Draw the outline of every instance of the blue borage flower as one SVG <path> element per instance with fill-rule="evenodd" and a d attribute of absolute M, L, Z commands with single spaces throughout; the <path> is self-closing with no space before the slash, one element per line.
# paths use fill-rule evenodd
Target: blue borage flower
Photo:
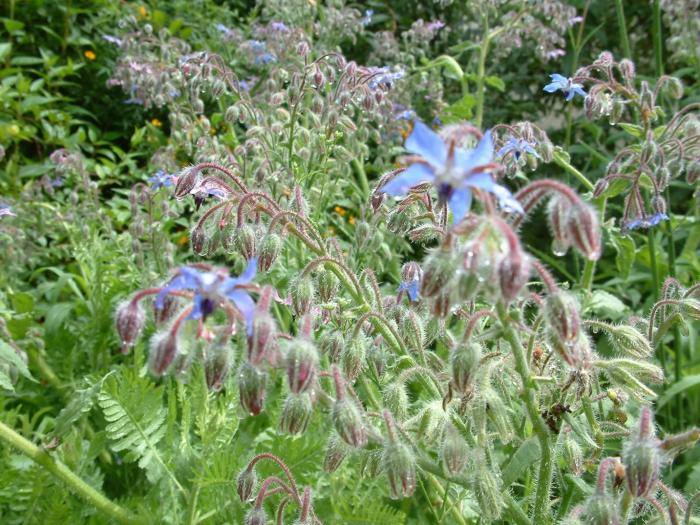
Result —
<path fill-rule="evenodd" d="M 368 72 L 372 75 L 367 85 L 371 90 L 375 90 L 378 87 L 382 87 L 386 89 L 390 89 L 396 81 L 404 77 L 406 72 L 400 68 L 393 71 L 387 67 L 370 67 Z"/>
<path fill-rule="evenodd" d="M 641 228 L 646 229 L 656 226 L 662 222 L 670 219 L 666 213 L 657 213 L 653 215 L 648 217 L 642 217 L 627 221 L 623 222 L 623 230 L 632 230 Z"/>
<path fill-rule="evenodd" d="M 5 216 L 16 216 L 16 215 L 8 204 L 0 203 L 0 217 Z"/>
<path fill-rule="evenodd" d="M 502 158 L 506 156 L 507 154 L 512 153 L 516 161 L 520 160 L 521 156 L 524 154 L 530 154 L 539 159 L 540 156 L 531 144 L 522 138 L 518 139 L 511 137 L 506 142 L 503 147 L 501 147 L 497 153 L 497 156 Z"/>
<path fill-rule="evenodd" d="M 273 31 L 278 32 L 285 33 L 290 31 L 289 27 L 285 24 L 282 22 L 274 22 L 274 21 L 270 23 L 270 27 Z"/>
<path fill-rule="evenodd" d="M 225 269 L 219 268 L 208 272 L 191 267 L 183 267 L 179 268 L 174 278 L 159 292 L 154 305 L 157 310 L 163 310 L 167 296 L 174 291 L 186 290 L 194 292 L 192 312 L 188 315 L 187 319 L 200 319 L 204 321 L 221 303 L 227 301 L 233 304 L 243 315 L 246 325 L 246 332 L 248 336 L 252 335 L 255 304 L 245 288 L 252 281 L 256 274 L 257 260 L 253 258 L 248 261 L 247 267 L 239 277 L 230 277 Z"/>
<path fill-rule="evenodd" d="M 166 173 L 163 169 L 157 171 L 154 175 L 148 178 L 148 182 L 151 183 L 151 189 L 155 191 L 163 187 L 170 187 L 175 185 L 175 179 L 174 175 Z"/>
<path fill-rule="evenodd" d="M 401 282 L 399 287 L 398 292 L 407 292 L 408 295 L 411 302 L 417 302 L 419 298 L 420 281 L 416 279 L 412 281 L 406 282 Z"/>
<path fill-rule="evenodd" d="M 551 74 L 550 77 L 553 81 L 544 87 L 544 91 L 551 93 L 561 90 L 566 96 L 566 100 L 569 101 L 573 99 L 576 94 L 586 98 L 587 94 L 583 89 L 582 84 L 574 83 L 571 78 L 567 78 L 559 74 Z"/>
<path fill-rule="evenodd" d="M 507 188 L 496 183 L 491 173 L 497 165 L 493 161 L 493 145 L 491 132 L 487 131 L 475 149 L 469 150 L 454 147 L 454 144 L 447 144 L 434 132 L 420 121 L 416 121 L 412 133 L 406 140 L 405 147 L 409 152 L 421 156 L 423 160 L 413 163 L 402 173 L 382 187 L 381 191 L 393 196 L 403 196 L 415 185 L 425 182 L 432 182 L 436 187 L 440 198 L 447 201 L 453 214 L 453 223 L 459 223 L 471 208 L 472 189 L 480 189 L 495 195 L 502 209 L 508 212 L 524 213 L 523 208 Z"/>
<path fill-rule="evenodd" d="M 64 183 L 63 179 L 59 176 L 58 176 L 53 179 L 51 179 L 49 183 L 52 188 L 58 188 L 63 187 Z"/>
<path fill-rule="evenodd" d="M 372 22 L 372 18 L 375 12 L 371 9 L 367 9 L 369 10 L 366 10 L 362 19 L 361 18 L 361 23 L 363 27 L 367 26 Z"/>

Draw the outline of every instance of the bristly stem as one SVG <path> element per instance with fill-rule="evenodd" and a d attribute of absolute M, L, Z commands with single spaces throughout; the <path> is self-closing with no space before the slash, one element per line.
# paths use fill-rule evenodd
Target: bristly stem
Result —
<path fill-rule="evenodd" d="M 79 477 L 63 463 L 53 457 L 45 450 L 33 444 L 4 423 L 0 422 L 0 439 L 9 445 L 18 449 L 25 455 L 60 479 L 68 488 L 119 523 L 128 525 L 144 523 L 127 510 L 110 500 Z"/>
<path fill-rule="evenodd" d="M 652 27 L 654 49 L 655 67 L 656 75 L 660 76 L 664 74 L 663 56 L 662 30 L 661 19 L 661 13 L 660 0 L 654 0 L 653 3 L 653 29 Z M 690 12 L 687 16 L 692 16 Z"/>

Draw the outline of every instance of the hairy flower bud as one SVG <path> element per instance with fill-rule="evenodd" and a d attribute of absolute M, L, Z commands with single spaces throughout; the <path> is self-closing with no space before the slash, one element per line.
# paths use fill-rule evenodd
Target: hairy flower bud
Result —
<path fill-rule="evenodd" d="M 276 322 L 270 313 L 266 311 L 257 311 L 253 318 L 253 326 L 251 335 L 247 338 L 248 356 L 248 360 L 254 365 L 259 365 L 267 357 L 269 357 L 269 352 L 276 338 L 277 330 Z"/>
<path fill-rule="evenodd" d="M 680 79 L 673 77 L 669 77 L 666 81 L 666 87 L 670 96 L 675 99 L 681 99 L 683 96 L 683 85 Z"/>
<path fill-rule="evenodd" d="M 239 391 L 241 404 L 246 411 L 253 416 L 257 415 L 262 411 L 266 393 L 266 387 L 267 375 L 249 363 L 245 362 L 241 367 L 239 375 Z"/>
<path fill-rule="evenodd" d="M 454 258 L 451 254 L 449 249 L 445 248 L 437 248 L 430 253 L 425 260 L 424 265 L 424 273 L 420 293 L 425 297 L 432 297 L 438 294 L 451 280 L 457 270 L 454 263 Z"/>
<path fill-rule="evenodd" d="M 634 62 L 626 58 L 619 61 L 619 68 L 623 76 L 628 83 L 632 83 L 636 75 Z"/>
<path fill-rule="evenodd" d="M 400 381 L 394 381 L 387 384 L 383 391 L 383 403 L 392 413 L 399 420 L 403 420 L 408 416 L 409 400 L 405 385 Z"/>
<path fill-rule="evenodd" d="M 501 260 L 498 267 L 498 272 L 501 295 L 507 304 L 515 300 L 527 283 L 530 275 L 531 267 L 528 256 L 520 250 L 515 250 L 504 256 Z"/>
<path fill-rule="evenodd" d="M 648 495 L 654 488 L 659 478 L 660 464 L 660 454 L 655 442 L 649 439 L 642 439 L 634 438 L 627 443 L 623 451 L 622 460 L 625 467 L 625 479 L 629 492 L 636 497 L 643 497 Z"/>
<path fill-rule="evenodd" d="M 641 359 L 649 358 L 652 354 L 653 350 L 649 341 L 645 335 L 632 326 L 623 324 L 623 325 L 610 326 L 607 330 L 607 334 L 610 342 L 614 349 L 621 353 Z"/>
<path fill-rule="evenodd" d="M 316 274 L 316 284 L 320 300 L 325 303 L 330 302 L 335 299 L 338 289 L 339 283 L 337 278 L 330 270 L 320 269 Z"/>
<path fill-rule="evenodd" d="M 192 252 L 196 255 L 206 255 L 207 249 L 207 237 L 205 229 L 203 226 L 198 224 L 191 230 L 190 235 L 190 241 Z"/>
<path fill-rule="evenodd" d="M 341 438 L 350 445 L 357 448 L 361 448 L 365 446 L 367 442 L 366 430 L 361 411 L 354 401 L 346 397 L 336 401 L 333 407 L 332 416 L 335 428 Z"/>
<path fill-rule="evenodd" d="M 332 432 L 329 438 L 326 450 L 323 467 L 324 471 L 329 472 L 333 472 L 337 469 L 348 454 L 350 450 L 348 446 L 345 443 L 336 433 Z"/>
<path fill-rule="evenodd" d="M 555 255 L 562 256 L 566 253 L 571 243 L 571 234 L 569 226 L 569 218 L 571 206 L 566 200 L 558 196 L 554 196 L 550 201 L 548 205 L 548 223 L 553 236 L 553 241 L 552 248 Z"/>
<path fill-rule="evenodd" d="M 183 199 L 189 195 L 196 185 L 199 180 L 199 171 L 192 166 L 183 169 L 178 175 L 174 193 L 175 198 L 179 200 Z"/>
<path fill-rule="evenodd" d="M 469 456 L 469 450 L 462 436 L 452 423 L 447 423 L 445 427 L 440 453 L 441 460 L 446 471 L 453 475 L 457 475 L 463 470 L 467 463 Z"/>
<path fill-rule="evenodd" d="M 129 349 L 135 342 L 138 338 L 144 325 L 145 315 L 138 301 L 127 301 L 120 304 L 116 312 L 116 327 L 121 343 L 121 349 L 124 354 L 128 353 Z"/>
<path fill-rule="evenodd" d="M 292 301 L 292 307 L 296 316 L 300 317 L 306 314 L 310 311 L 313 302 L 315 291 L 312 280 L 306 276 L 300 276 L 293 280 L 290 286 L 290 290 Z"/>
<path fill-rule="evenodd" d="M 418 353 L 423 351 L 425 338 L 424 323 L 420 315 L 413 310 L 409 310 L 403 318 L 400 324 L 400 331 L 407 346 L 412 351 Z"/>
<path fill-rule="evenodd" d="M 296 394 L 306 392 L 315 379 L 318 366 L 318 352 L 312 341 L 298 338 L 291 341 L 288 348 L 286 358 L 286 368 L 289 387 L 292 392 Z"/>
<path fill-rule="evenodd" d="M 599 259 L 602 253 L 601 236 L 601 232 L 595 210 L 590 206 L 582 202 L 572 207 L 569 219 L 569 229 L 571 241 L 574 247 L 586 258 L 590 260 L 595 260 Z"/>
<path fill-rule="evenodd" d="M 265 510 L 261 507 L 256 506 L 247 513 L 245 517 L 245 525 L 267 525 L 267 516 Z"/>
<path fill-rule="evenodd" d="M 399 499 L 412 496 L 415 490 L 416 484 L 416 461 L 415 456 L 410 447 L 396 440 L 388 440 L 384 447 L 381 459 L 382 468 L 386 473 L 389 481 L 390 495 L 392 499 Z"/>
<path fill-rule="evenodd" d="M 241 471 L 237 478 L 237 493 L 242 502 L 246 502 L 251 498 L 253 490 L 257 483 L 257 476 L 254 468 L 247 467 L 247 468 Z"/>
<path fill-rule="evenodd" d="M 467 396 L 471 394 L 473 390 L 473 381 L 477 370 L 479 366 L 482 353 L 481 345 L 474 342 L 463 344 L 459 344 L 451 350 L 450 359 L 450 366 L 452 377 L 452 385 L 455 390 L 462 395 Z"/>
<path fill-rule="evenodd" d="M 223 383 L 227 376 L 231 367 L 233 359 L 231 348 L 226 344 L 215 344 L 206 350 L 204 365 L 207 385 L 209 389 L 216 392 L 221 390 Z"/>
<path fill-rule="evenodd" d="M 620 517 L 620 513 L 617 501 L 611 496 L 604 494 L 594 494 L 587 499 L 584 505 L 583 514 L 586 518 L 585 522 L 595 525 L 620 525 L 621 521 Z"/>
<path fill-rule="evenodd" d="M 498 475 L 491 466 L 489 466 L 484 458 L 477 459 L 477 471 L 474 477 L 474 493 L 480 509 L 482 513 L 481 519 L 486 523 L 490 523 L 495 521 L 500 517 L 504 504 L 501 488 Z"/>
<path fill-rule="evenodd" d="M 337 362 L 345 346 L 345 340 L 342 332 L 338 330 L 331 330 L 333 331 L 326 332 L 321 336 L 320 343 L 320 347 L 323 354 L 328 355 L 332 362 Z"/>
<path fill-rule="evenodd" d="M 149 369 L 153 375 L 159 377 L 165 374 L 169 368 L 178 353 L 178 336 L 170 331 L 155 334 L 150 340 L 149 365 Z"/>
<path fill-rule="evenodd" d="M 362 336 L 352 337 L 351 341 L 346 343 L 340 355 L 341 368 L 345 377 L 350 381 L 354 382 L 360 374 L 365 365 L 367 350 L 367 340 Z"/>
<path fill-rule="evenodd" d="M 307 428 L 313 413 L 313 406 L 309 394 L 305 393 L 296 394 L 291 392 L 287 397 L 280 417 L 280 429 L 288 434 L 295 435 L 304 433 Z"/>
<path fill-rule="evenodd" d="M 256 246 L 257 242 L 255 230 L 253 226 L 247 224 L 243 224 L 236 230 L 234 242 L 237 250 L 244 258 L 246 261 L 256 256 Z"/>
<path fill-rule="evenodd" d="M 269 270 L 277 258 L 282 248 L 282 241 L 279 235 L 272 233 L 268 233 L 262 240 L 260 244 L 258 256 L 258 271 L 265 272 Z"/>
<path fill-rule="evenodd" d="M 584 472 L 584 456 L 582 448 L 575 440 L 569 437 L 565 440 L 562 455 L 562 456 L 566 464 L 573 474 L 579 476 Z"/>
<path fill-rule="evenodd" d="M 558 290 L 547 296 L 544 308 L 544 316 L 547 324 L 552 332 L 554 338 L 564 344 L 569 344 L 573 342 L 579 337 L 581 325 L 578 302 L 574 296 L 570 293 L 565 291 Z"/>

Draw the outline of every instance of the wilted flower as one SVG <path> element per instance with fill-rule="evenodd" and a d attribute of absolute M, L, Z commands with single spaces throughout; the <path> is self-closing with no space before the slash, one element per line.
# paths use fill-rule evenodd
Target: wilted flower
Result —
<path fill-rule="evenodd" d="M 494 194 L 505 211 L 523 213 L 523 208 L 506 187 L 496 183 L 491 173 L 497 166 L 493 160 L 493 144 L 490 131 L 486 132 L 474 151 L 458 148 L 452 143 L 447 144 L 434 132 L 421 122 L 416 120 L 413 131 L 406 141 L 405 146 L 409 152 L 420 155 L 423 159 L 413 163 L 402 173 L 382 187 L 381 191 L 393 196 L 403 196 L 411 187 L 424 182 L 432 182 L 436 187 L 441 198 L 447 201 L 453 213 L 454 224 L 460 222 L 471 208 L 472 188 L 480 189 Z"/>
<path fill-rule="evenodd" d="M 253 257 L 240 277 L 230 278 L 227 271 L 221 268 L 210 271 L 201 271 L 192 267 L 181 267 L 175 277 L 161 290 L 156 299 L 155 306 L 158 310 L 163 308 L 165 299 L 170 292 L 181 290 L 193 290 L 195 294 L 193 300 L 193 308 L 187 319 L 204 319 L 213 312 L 217 305 L 224 301 L 231 301 L 243 315 L 246 323 L 247 336 L 251 336 L 253 327 L 253 313 L 256 305 L 244 287 L 252 281 L 256 274 L 257 261 Z"/>
<path fill-rule="evenodd" d="M 544 90 L 549 93 L 553 93 L 560 90 L 566 95 L 566 100 L 569 101 L 573 99 L 576 94 L 586 98 L 587 94 L 583 89 L 582 84 L 574 83 L 571 78 L 567 78 L 559 74 L 550 74 L 552 81 L 544 87 Z"/>

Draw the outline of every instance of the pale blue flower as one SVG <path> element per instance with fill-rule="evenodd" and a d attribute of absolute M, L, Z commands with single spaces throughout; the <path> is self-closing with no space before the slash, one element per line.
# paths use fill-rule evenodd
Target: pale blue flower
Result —
<path fill-rule="evenodd" d="M 404 196 L 410 188 L 424 182 L 432 182 L 437 189 L 440 198 L 447 201 L 453 214 L 453 223 L 459 223 L 471 208 L 472 189 L 479 189 L 493 194 L 497 199 L 501 208 L 508 212 L 524 213 L 523 208 L 507 188 L 496 183 L 491 173 L 497 166 L 493 160 L 493 145 L 491 132 L 487 131 L 475 149 L 469 150 L 453 147 L 444 143 L 438 135 L 420 121 L 416 121 L 413 131 L 406 141 L 405 147 L 409 152 L 421 156 L 423 160 L 412 164 L 402 173 L 387 183 L 380 191 L 393 196 Z"/>
<path fill-rule="evenodd" d="M 247 334 L 252 335 L 253 318 L 255 304 L 244 286 L 252 281 L 256 274 L 257 260 L 252 257 L 243 273 L 238 277 L 230 277 L 225 269 L 217 269 L 210 271 L 204 271 L 191 267 L 181 267 L 174 278 L 160 291 L 155 301 L 155 308 L 161 310 L 164 306 L 165 298 L 174 291 L 186 290 L 194 292 L 192 312 L 188 315 L 187 319 L 200 319 L 204 320 L 220 305 L 225 302 L 230 302 L 240 311 L 245 320 Z"/>
<path fill-rule="evenodd" d="M 419 292 L 420 282 L 418 279 L 408 282 L 401 282 L 398 291 L 401 292 L 405 291 L 408 295 L 411 302 L 417 302 L 419 298 Z"/>
<path fill-rule="evenodd" d="M 569 101 L 573 99 L 576 94 L 586 98 L 587 95 L 581 84 L 575 83 L 569 78 L 567 78 L 559 74 L 551 74 L 550 77 L 553 81 L 544 87 L 544 91 L 551 93 L 561 90 L 566 96 L 566 100 Z"/>
<path fill-rule="evenodd" d="M 151 189 L 155 191 L 163 187 L 169 187 L 174 186 L 175 182 L 175 177 L 171 174 L 166 173 L 163 169 L 157 171 L 154 175 L 148 178 L 148 180 L 151 184 Z"/>
<path fill-rule="evenodd" d="M 16 215 L 8 204 L 0 203 L 0 217 L 5 216 L 16 216 Z"/>
<path fill-rule="evenodd" d="M 656 226 L 662 222 L 670 219 L 666 213 L 657 213 L 653 215 L 648 217 L 641 217 L 631 220 L 627 221 L 623 223 L 623 230 L 632 230 L 641 228 L 646 229 Z"/>
<path fill-rule="evenodd" d="M 512 153 L 516 161 L 520 160 L 521 156 L 524 154 L 529 154 L 539 159 L 540 156 L 531 144 L 523 139 L 522 138 L 518 139 L 511 137 L 497 153 L 497 157 L 503 157 L 510 153 Z"/>

